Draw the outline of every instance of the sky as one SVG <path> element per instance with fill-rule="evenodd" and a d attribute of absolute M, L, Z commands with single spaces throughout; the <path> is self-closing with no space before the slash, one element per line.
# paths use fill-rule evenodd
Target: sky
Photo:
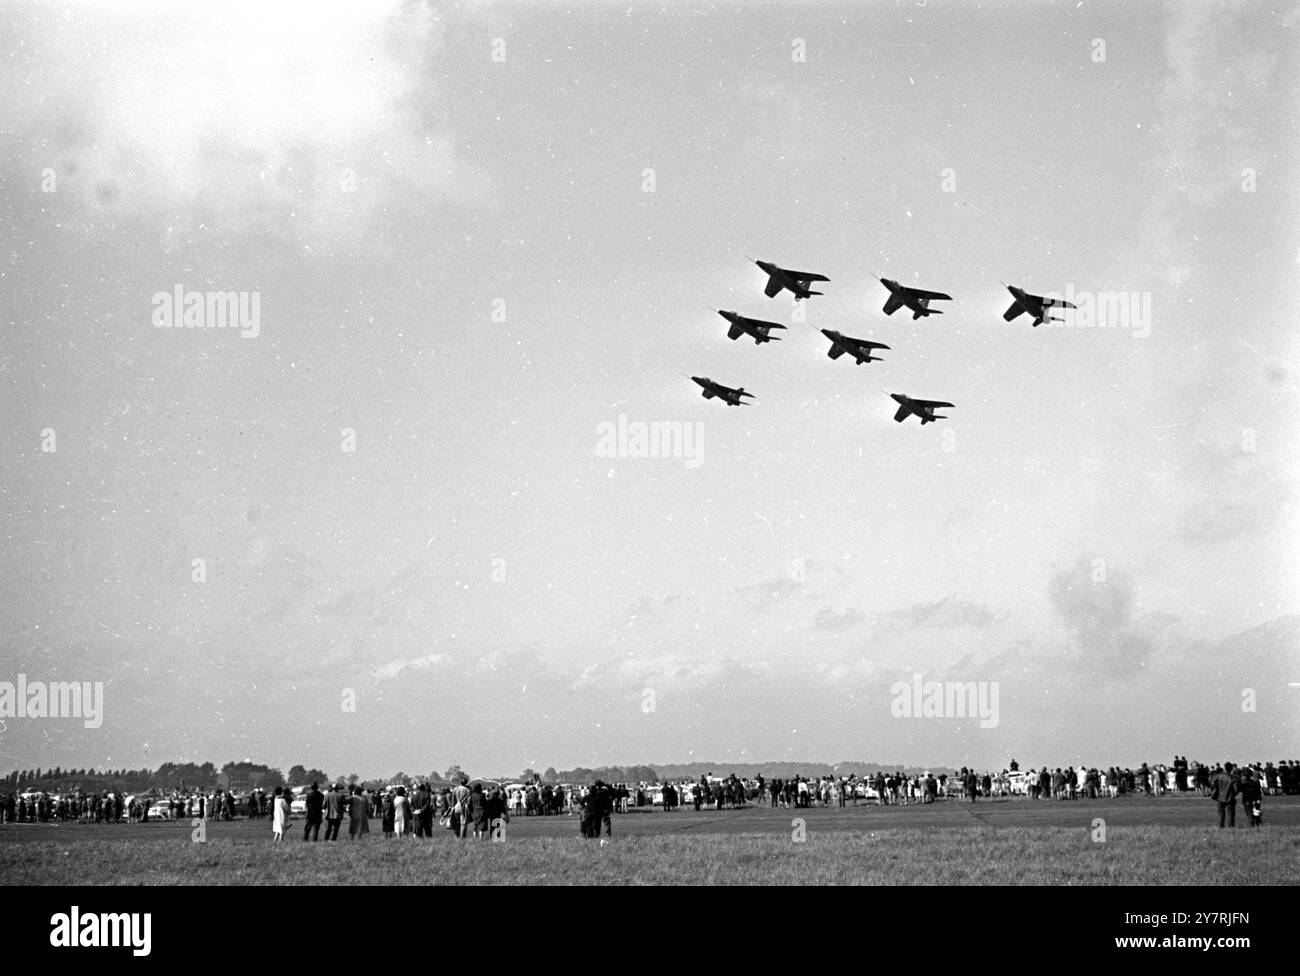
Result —
<path fill-rule="evenodd" d="M 117 767 L 247 759 L 367 775 L 679 762 L 845 761 L 982 767 L 1274 759 L 1300 756 L 1300 576 L 1297 572 L 1297 11 L 1283 3 L 292 3 L 0 4 L 0 513 L 0 681 L 103 682 L 103 718 L 0 718 L 0 768 Z M 917 677 L 998 689 L 998 720 L 898 716 L 896 683 Z M 242 293 L 256 328 L 162 328 L 157 309 L 176 290 Z M 1004 321 L 1007 282 L 1035 292 L 1123 298 L 1106 317 L 1070 313 L 1060 326 Z M 610 456 L 601 433 L 621 424 L 682 423 L 694 434 L 692 457 Z M 940 317 L 885 316 L 877 275 L 953 295 Z M 765 297 L 755 258 L 828 275 L 822 298 Z M 729 342 L 718 307 L 788 325 L 779 343 Z M 823 327 L 888 344 L 881 362 L 830 361 Z M 954 402 L 943 422 L 894 424 L 892 393 Z M 697 374 L 756 394 L 743 409 L 700 397 Z"/>

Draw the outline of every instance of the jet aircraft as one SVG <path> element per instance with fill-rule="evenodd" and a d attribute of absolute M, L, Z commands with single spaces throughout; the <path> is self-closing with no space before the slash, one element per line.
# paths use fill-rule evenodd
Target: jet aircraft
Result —
<path fill-rule="evenodd" d="M 750 405 L 742 401 L 742 397 L 753 397 L 754 395 L 745 391 L 743 387 L 736 389 L 730 388 L 716 382 L 707 377 L 698 377 L 692 376 L 691 379 L 702 388 L 702 396 L 706 399 L 718 397 L 730 406 Z"/>
<path fill-rule="evenodd" d="M 785 325 L 777 323 L 748 318 L 733 311 L 717 310 L 717 314 L 732 323 L 727 336 L 733 340 L 739 339 L 743 334 L 747 334 L 754 338 L 756 344 L 760 344 L 770 341 L 779 341 L 780 337 L 770 335 L 770 331 L 774 329 L 787 329 Z"/>
<path fill-rule="evenodd" d="M 789 290 L 798 301 L 824 293 L 809 290 L 811 283 L 829 281 L 830 279 L 820 274 L 784 269 L 770 262 L 755 260 L 755 264 L 767 274 L 769 278 L 765 291 L 767 298 L 775 297 L 783 289 Z"/>
<path fill-rule="evenodd" d="M 877 277 L 879 281 L 889 290 L 890 296 L 883 308 L 885 315 L 891 315 L 900 308 L 905 306 L 913 312 L 913 320 L 936 314 L 942 314 L 942 310 L 929 308 L 930 302 L 936 300 L 952 300 L 948 294 L 905 286 L 894 280 Z"/>
<path fill-rule="evenodd" d="M 901 423 L 910 415 L 919 416 L 922 426 L 930 422 L 948 418 L 934 414 L 937 408 L 950 408 L 955 405 L 946 402 L 915 399 L 902 394 L 889 394 L 900 406 L 894 416 L 895 421 Z"/>
<path fill-rule="evenodd" d="M 858 365 L 868 362 L 881 361 L 881 357 L 872 357 L 872 351 L 891 348 L 886 345 L 845 335 L 835 330 L 821 329 L 822 334 L 831 341 L 831 346 L 827 353 L 830 359 L 837 359 L 847 352 L 854 357 Z"/>
<path fill-rule="evenodd" d="M 1062 321 L 1064 320 L 1052 315 L 1050 309 L 1055 308 L 1076 309 L 1076 305 L 1062 299 L 1053 299 L 1030 294 L 1015 286 L 1006 285 L 1009 292 L 1013 295 L 1015 300 L 1004 314 L 1004 319 L 1008 322 L 1027 312 L 1034 318 L 1033 324 L 1035 328 L 1046 321 Z"/>

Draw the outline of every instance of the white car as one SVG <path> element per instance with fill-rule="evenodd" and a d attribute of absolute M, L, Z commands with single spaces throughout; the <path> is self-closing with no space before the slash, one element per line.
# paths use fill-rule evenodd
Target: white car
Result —
<path fill-rule="evenodd" d="M 167 801 L 157 801 L 149 807 L 148 813 L 149 819 L 170 819 L 172 815 L 171 807 Z"/>

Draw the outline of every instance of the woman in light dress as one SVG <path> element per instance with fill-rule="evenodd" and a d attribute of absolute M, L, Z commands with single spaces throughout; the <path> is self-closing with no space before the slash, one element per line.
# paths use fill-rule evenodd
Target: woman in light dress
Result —
<path fill-rule="evenodd" d="M 284 797 L 284 789 L 276 786 L 274 795 L 273 828 L 273 836 L 274 842 L 281 842 L 289 819 L 290 807 Z"/>
<path fill-rule="evenodd" d="M 410 802 L 406 794 L 405 787 L 398 786 L 393 802 L 394 815 L 393 820 L 394 832 L 399 839 L 410 832 L 408 825 L 410 821 Z"/>

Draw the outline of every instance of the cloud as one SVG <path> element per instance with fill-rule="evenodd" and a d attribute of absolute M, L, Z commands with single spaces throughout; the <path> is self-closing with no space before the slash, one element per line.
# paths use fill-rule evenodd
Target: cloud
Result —
<path fill-rule="evenodd" d="M 855 608 L 850 607 L 838 612 L 829 606 L 818 610 L 813 622 L 814 629 L 836 631 L 850 629 L 864 622 L 868 618 Z"/>
<path fill-rule="evenodd" d="M 1240 190 L 1242 167 L 1260 164 L 1260 126 L 1268 124 L 1270 101 L 1277 98 L 1274 76 L 1284 62 L 1279 39 L 1289 34 L 1288 25 L 1252 6 L 1216 8 L 1190 3 L 1176 3 L 1169 7 L 1169 29 L 1164 38 L 1165 75 L 1160 96 L 1163 113 L 1157 124 L 1162 144 L 1149 165 L 1153 188 L 1141 224 L 1144 232 L 1139 246 L 1116 263 L 1119 270 L 1151 266 L 1169 286 L 1188 284 L 1196 270 L 1185 245 L 1209 211 Z"/>
<path fill-rule="evenodd" d="M 1178 530 L 1184 540 L 1196 546 L 1214 545 L 1266 531 L 1275 532 L 1294 516 L 1298 493 L 1296 479 L 1283 468 L 1281 460 L 1257 450 L 1253 441 L 1257 434 L 1251 431 L 1243 433 L 1243 440 L 1235 444 L 1224 444 L 1201 441 L 1194 445 L 1180 472 L 1192 496 L 1182 506 Z"/>
<path fill-rule="evenodd" d="M 421 657 L 393 660 L 375 669 L 374 676 L 377 681 L 391 680 L 409 669 L 420 670 L 425 670 L 444 663 L 448 661 L 447 655 L 439 653 L 433 653 Z"/>
<path fill-rule="evenodd" d="M 444 23 L 433 7 L 416 4 L 262 4 L 236 2 L 211 7 L 79 9 L 75 18 L 57 22 L 49 9 L 29 8 L 13 32 L 0 82 L 10 95 L 0 113 L 5 130 L 21 132 L 28 151 L 9 158 L 27 185 L 48 166 L 58 177 L 57 204 L 79 207 L 91 224 L 141 218 L 165 241 L 256 233 L 311 246 L 354 238 L 400 194 L 406 209 L 478 196 L 486 187 L 486 177 L 458 154 L 453 137 L 425 125 L 423 107 L 438 96 L 430 61 L 443 42 Z"/>
<path fill-rule="evenodd" d="M 762 661 L 743 661 L 734 657 L 702 658 L 679 655 L 665 655 L 652 658 L 633 658 L 590 665 L 577 676 L 571 686 L 574 691 L 590 690 L 602 694 L 623 692 L 647 687 L 707 690 L 739 680 L 760 679 L 772 673 L 772 665 Z"/>
<path fill-rule="evenodd" d="M 759 583 L 737 588 L 735 592 L 741 596 L 752 609 L 763 612 L 789 600 L 798 592 L 804 584 L 794 573 L 773 577 Z"/>
<path fill-rule="evenodd" d="M 1134 612 L 1135 597 L 1134 586 L 1129 578 L 1086 556 L 1078 559 L 1073 569 L 1063 569 L 1053 575 L 1049 588 L 1052 604 L 1072 634 L 1080 652 L 1078 664 L 1095 678 L 1124 677 L 1149 666 L 1154 662 L 1158 634 L 1170 618 L 1153 616 L 1139 619 Z"/>
<path fill-rule="evenodd" d="M 987 627 L 995 621 L 995 615 L 989 608 L 950 596 L 934 602 L 917 604 L 883 614 L 877 632 L 886 632 L 916 628 Z"/>

